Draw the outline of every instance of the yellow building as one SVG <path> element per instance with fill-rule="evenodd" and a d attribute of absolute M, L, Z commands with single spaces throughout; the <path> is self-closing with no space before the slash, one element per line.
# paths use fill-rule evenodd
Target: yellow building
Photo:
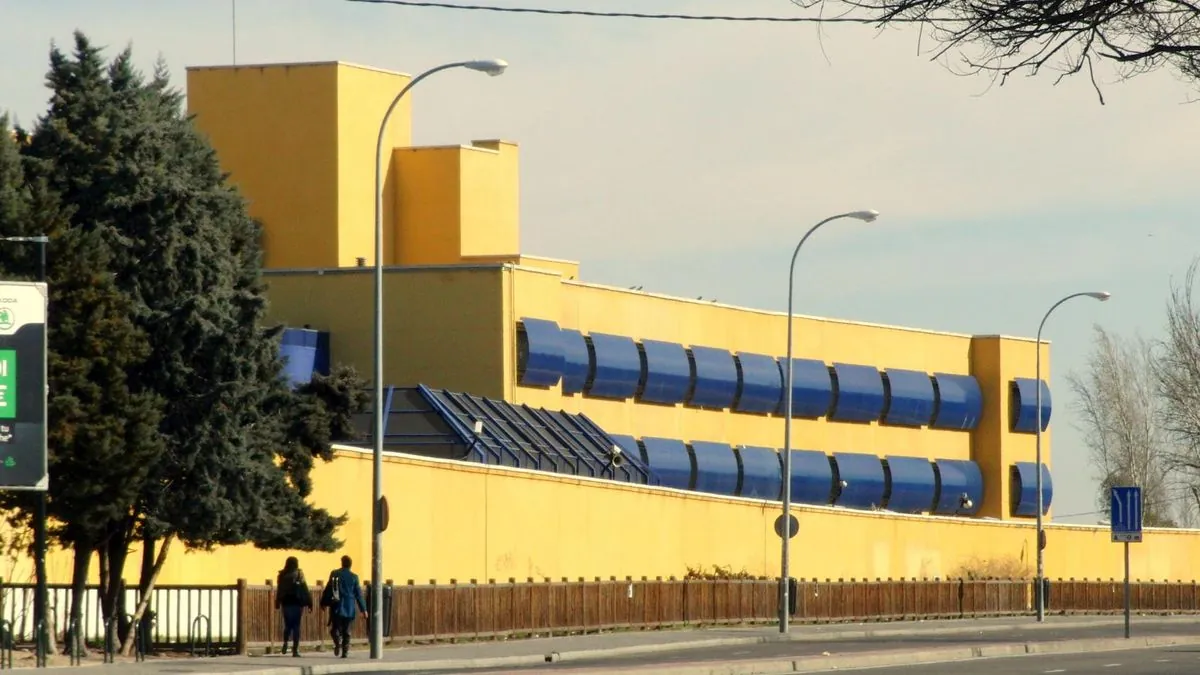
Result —
<path fill-rule="evenodd" d="M 529 423 L 437 392 L 403 403 L 485 423 L 480 444 L 468 433 L 443 451 L 503 463 L 599 476 L 614 441 L 628 465 L 615 473 L 627 480 L 730 495 L 778 499 L 781 482 L 777 449 L 781 444 L 786 316 L 585 283 L 576 263 L 522 255 L 519 250 L 517 145 L 501 141 L 477 141 L 468 146 L 410 147 L 410 108 L 403 106 L 391 123 L 385 181 L 385 372 L 387 385 L 464 392 L 496 401 L 585 415 L 605 438 L 593 457 L 562 454 L 528 436 Z M 795 320 L 795 494 L 799 502 L 907 512 L 1010 518 L 1034 515 L 1032 369 L 1035 349 L 1027 340 L 946 334 L 805 317 Z M 373 142 L 387 104 L 409 77 L 340 63 L 195 68 L 188 72 L 188 106 L 264 227 L 274 318 L 329 334 L 329 357 L 371 373 L 373 231 Z M 419 440 L 389 414 L 388 444 L 398 450 L 420 452 Z"/>
<path fill-rule="evenodd" d="M 586 283 L 577 263 L 526 255 L 519 250 L 518 147 L 493 139 L 460 146 L 411 147 L 411 99 L 405 99 L 389 125 L 384 173 L 385 443 L 390 455 L 384 481 L 394 521 L 386 536 L 387 576 L 396 579 L 682 575 L 689 566 L 729 565 L 763 575 L 778 573 L 778 538 L 772 530 L 781 490 L 786 317 L 781 314 Z M 805 534 L 844 542 L 843 549 L 797 557 L 796 576 L 931 576 L 951 574 L 969 558 L 1028 560 L 1033 540 L 1035 387 L 1042 386 L 1044 430 L 1051 414 L 1049 389 L 1032 379 L 1036 347 L 1031 339 L 953 334 L 810 317 L 795 318 L 793 495 Z M 335 361 L 372 373 L 375 139 L 385 109 L 410 76 L 342 63 L 189 68 L 187 106 L 264 228 L 272 316 L 292 329 L 284 339 L 291 374 L 301 379 Z M 335 463 L 316 469 L 314 500 L 351 517 L 342 532 L 348 552 L 369 558 L 369 465 L 360 451 L 344 449 Z M 1052 576 L 1109 576 L 1111 544 L 1094 528 L 1055 528 L 1047 554 Z M 209 581 L 224 568 L 252 578 L 271 576 L 278 555 L 235 548 L 172 560 L 162 581 Z M 1179 573 L 1163 556 L 1188 558 L 1200 543 L 1191 533 L 1148 534 L 1156 563 L 1138 567 L 1146 575 Z M 1043 466 L 1045 507 L 1053 500 L 1049 468 Z M 1043 434 L 1043 452 L 1049 464 L 1049 433 Z"/>

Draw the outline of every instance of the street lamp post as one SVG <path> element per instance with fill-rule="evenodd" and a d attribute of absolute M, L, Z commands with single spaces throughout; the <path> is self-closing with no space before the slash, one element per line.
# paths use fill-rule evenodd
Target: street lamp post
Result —
<path fill-rule="evenodd" d="M 47 541 L 47 490 L 38 490 L 37 495 L 36 510 L 34 520 L 34 557 L 36 581 L 34 603 L 34 616 L 35 630 L 41 631 L 47 630 L 49 625 L 47 613 L 48 605 L 48 583 L 46 565 Z M 0 241 L 16 243 L 37 243 L 39 248 L 39 264 L 38 281 L 46 283 L 46 252 L 48 237 L 44 235 L 32 236 L 8 236 L 0 237 Z M 38 649 L 38 664 L 44 665 L 44 654 Z M 37 635 L 35 639 L 38 645 L 42 644 L 42 635 Z"/>
<path fill-rule="evenodd" d="M 503 59 L 486 59 L 451 63 L 432 68 L 413 78 L 393 99 L 380 124 L 376 148 L 375 193 L 374 333 L 373 462 L 372 511 L 372 537 L 370 639 L 370 659 L 382 658 L 383 606 L 382 519 L 383 390 L 383 233 L 382 212 L 383 204 L 382 183 L 384 142 L 387 124 L 396 106 L 414 86 L 429 76 L 441 71 L 456 68 L 464 68 L 496 76 L 503 74 L 508 65 Z"/>
<path fill-rule="evenodd" d="M 1035 487 L 1037 495 L 1036 536 L 1037 561 L 1035 598 L 1037 622 L 1044 622 L 1045 598 L 1044 562 L 1043 549 L 1043 513 L 1044 509 L 1041 438 L 1042 434 L 1042 425 L 1041 339 L 1042 331 L 1051 313 L 1061 305 L 1074 298 L 1087 297 L 1106 302 L 1111 296 L 1109 292 L 1095 291 L 1074 293 L 1063 298 L 1051 306 L 1042 319 L 1037 330 L 1036 339 L 1035 401 L 1036 413 L 1035 431 L 1036 443 L 1035 457 L 1036 471 Z"/>
<path fill-rule="evenodd" d="M 829 222 L 844 218 L 856 219 L 867 223 L 873 222 L 880 214 L 872 209 L 839 214 L 825 219 L 810 228 L 797 245 L 791 259 L 789 275 L 787 324 L 787 363 L 785 391 L 785 434 L 783 454 L 782 518 L 780 530 L 782 539 L 781 558 L 779 625 L 780 632 L 786 634 L 789 629 L 789 573 L 791 497 L 791 429 L 793 397 L 793 305 L 795 264 L 801 248 L 810 236 L 822 226 Z"/>

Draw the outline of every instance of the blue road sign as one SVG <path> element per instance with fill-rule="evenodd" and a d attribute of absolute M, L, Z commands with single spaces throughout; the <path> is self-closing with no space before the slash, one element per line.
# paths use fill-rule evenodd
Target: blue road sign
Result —
<path fill-rule="evenodd" d="M 1141 487 L 1129 486 L 1127 487 L 1112 487 L 1110 507 L 1111 537 L 1112 542 L 1127 543 L 1142 543 L 1143 516 Z"/>

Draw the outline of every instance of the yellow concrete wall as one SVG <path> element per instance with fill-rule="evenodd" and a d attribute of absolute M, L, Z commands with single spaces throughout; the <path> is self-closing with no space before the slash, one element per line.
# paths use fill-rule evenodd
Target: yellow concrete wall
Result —
<path fill-rule="evenodd" d="M 215 147 L 222 169 L 230 173 L 230 180 L 248 200 L 250 215 L 264 224 L 265 267 L 313 267 L 337 265 L 338 243 L 338 68 L 336 63 L 266 66 L 192 68 L 187 71 L 187 102 L 189 112 L 196 115 L 195 123 Z"/>
<path fill-rule="evenodd" d="M 556 272 L 566 279 L 575 279 L 579 276 L 580 270 L 580 266 L 579 262 L 540 256 L 521 255 L 518 261 L 519 266 L 538 269 L 544 269 Z"/>
<path fill-rule="evenodd" d="M 460 154 L 461 180 L 461 213 L 460 256 L 508 254 L 519 255 L 519 152 L 516 143 L 497 140 L 473 141 L 471 148 Z"/>
<path fill-rule="evenodd" d="M 337 266 L 354 266 L 356 257 L 364 257 L 369 265 L 375 264 L 374 231 L 376 150 L 379 128 L 388 107 L 411 78 L 407 75 L 346 64 L 342 64 L 338 71 L 338 224 L 339 243 Z M 411 145 L 412 106 L 415 89 L 398 103 L 390 118 L 385 134 L 382 157 L 384 177 L 383 187 L 384 259 L 386 265 L 395 261 L 386 254 L 394 248 L 394 230 L 386 225 L 395 221 L 394 207 L 396 171 L 391 161 L 393 148 Z"/>
<path fill-rule="evenodd" d="M 407 75 L 342 63 L 325 63 L 193 68 L 188 70 L 188 107 L 199 129 L 209 137 L 224 170 L 231 172 L 231 180 L 249 201 L 251 215 L 264 223 L 265 267 L 290 268 L 353 266 L 357 256 L 374 263 L 374 183 L 378 129 L 388 105 L 410 79 Z M 411 145 L 411 99 L 406 96 L 394 111 L 385 138 L 384 223 L 392 222 L 391 148 Z M 385 251 L 393 244 L 385 240 Z"/>
<path fill-rule="evenodd" d="M 504 378 L 502 267 L 494 267 L 389 269 L 384 276 L 384 383 L 407 387 L 419 383 L 502 399 Z M 373 380 L 373 269 L 350 269 L 323 272 L 267 272 L 269 320 L 300 328 L 305 325 L 331 332 L 332 362 L 353 365 L 366 380 Z"/>
<path fill-rule="evenodd" d="M 552 272 L 569 279 L 575 279 L 579 274 L 580 264 L 574 261 L 538 256 L 534 256 L 519 254 L 507 254 L 505 255 L 492 255 L 462 256 L 462 263 L 467 264 L 506 263 L 534 270 L 539 270 Z"/>
<path fill-rule="evenodd" d="M 397 148 L 392 155 L 396 187 L 391 230 L 395 246 L 392 251 L 395 264 L 408 265 L 431 264 L 452 264 L 459 261 L 459 224 L 461 220 L 461 197 L 459 183 L 459 160 L 463 149 L 459 146 L 436 147 Z"/>
<path fill-rule="evenodd" d="M 475 141 L 469 146 L 397 147 L 392 158 L 398 189 L 395 194 L 394 217 L 391 228 L 397 243 L 392 254 L 403 265 L 452 264 L 474 257 L 514 257 L 519 255 L 519 199 L 518 150 L 515 144 L 502 141 Z"/>
<path fill-rule="evenodd" d="M 778 574 L 778 541 L 771 528 L 778 511 L 774 504 L 517 470 L 398 456 L 385 459 L 385 488 L 393 516 L 384 538 L 385 575 L 395 580 L 439 581 L 517 577 L 682 576 L 689 568 L 725 565 L 761 576 Z M 1031 565 L 1034 528 L 1029 524 L 917 516 L 910 517 L 824 508 L 797 508 L 801 532 L 794 541 L 793 574 L 807 578 L 937 577 L 950 575 L 971 558 L 1013 560 Z M 352 555 L 361 574 L 369 568 L 369 494 L 357 486 L 370 485 L 370 454 L 346 449 L 333 463 L 319 464 L 314 473 L 314 502 L 351 517 L 341 533 L 345 546 L 339 554 L 300 553 L 301 564 L 312 575 L 322 575 L 336 564 L 340 553 Z M 165 584 L 229 583 L 239 577 L 258 582 L 273 577 L 288 552 L 232 547 L 209 553 L 172 552 L 160 581 Z M 1046 571 L 1051 578 L 1114 578 L 1122 576 L 1121 549 L 1102 527 L 1049 527 Z M 1200 554 L 1200 531 L 1148 530 L 1143 544 L 1133 546 L 1132 574 L 1135 579 L 1194 579 L 1194 559 Z M 70 568 L 69 553 L 56 552 L 49 557 L 54 582 L 65 582 Z M 28 580 L 28 561 L 21 558 L 0 563 L 7 579 Z M 135 580 L 139 553 L 135 550 L 125 573 Z"/>
<path fill-rule="evenodd" d="M 513 273 L 513 308 L 506 334 L 510 383 L 513 376 L 515 323 L 523 316 L 553 320 L 566 328 L 660 340 L 778 356 L 786 355 L 786 318 L 783 314 L 739 308 L 574 282 L 540 271 L 516 268 Z M 782 427 L 779 417 L 696 409 L 586 398 L 580 394 L 563 396 L 560 387 L 545 389 L 509 385 L 517 402 L 587 414 L 608 432 L 773 447 L 783 446 Z M 841 362 L 962 374 L 970 372 L 970 338 L 966 336 L 798 316 L 794 324 L 795 356 Z M 969 459 L 971 434 L 960 431 L 920 429 L 796 419 L 793 428 L 795 447 L 835 451 L 907 455 L 934 458 Z"/>
<path fill-rule="evenodd" d="M 973 440 L 972 458 L 979 464 L 984 476 L 985 495 L 978 516 L 1011 519 L 1011 468 L 1015 462 L 1034 462 L 1036 458 L 1036 435 L 1011 432 L 1011 381 L 1017 377 L 1034 378 L 1036 371 L 1036 341 L 995 336 L 977 336 L 972 339 L 971 353 L 972 371 L 979 383 L 983 394 L 984 406 L 980 425 L 972 432 Z M 1050 468 L 1052 423 L 1042 435 L 1042 461 Z M 1049 381 L 1049 344 L 1042 342 L 1042 378 Z M 1055 410 L 1051 411 L 1051 422 L 1055 420 Z"/>

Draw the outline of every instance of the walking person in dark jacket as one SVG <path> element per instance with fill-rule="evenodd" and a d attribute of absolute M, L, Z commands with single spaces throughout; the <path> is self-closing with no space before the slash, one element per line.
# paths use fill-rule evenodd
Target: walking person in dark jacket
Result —
<path fill-rule="evenodd" d="M 282 610 L 284 624 L 282 653 L 287 654 L 289 638 L 293 640 L 292 653 L 293 657 L 299 657 L 300 625 L 303 611 L 306 607 L 311 612 L 313 608 L 312 597 L 302 571 L 299 567 L 297 558 L 292 556 L 287 558 L 283 569 L 279 571 L 277 579 L 277 590 L 275 598 L 275 608 Z"/>
<path fill-rule="evenodd" d="M 352 562 L 350 556 L 341 556 L 341 568 L 331 572 L 327 589 L 322 599 L 322 605 L 329 607 L 334 656 L 347 658 L 350 641 L 350 628 L 359 611 L 367 616 L 367 610 L 362 593 L 362 585 L 357 574 L 351 571 Z"/>

